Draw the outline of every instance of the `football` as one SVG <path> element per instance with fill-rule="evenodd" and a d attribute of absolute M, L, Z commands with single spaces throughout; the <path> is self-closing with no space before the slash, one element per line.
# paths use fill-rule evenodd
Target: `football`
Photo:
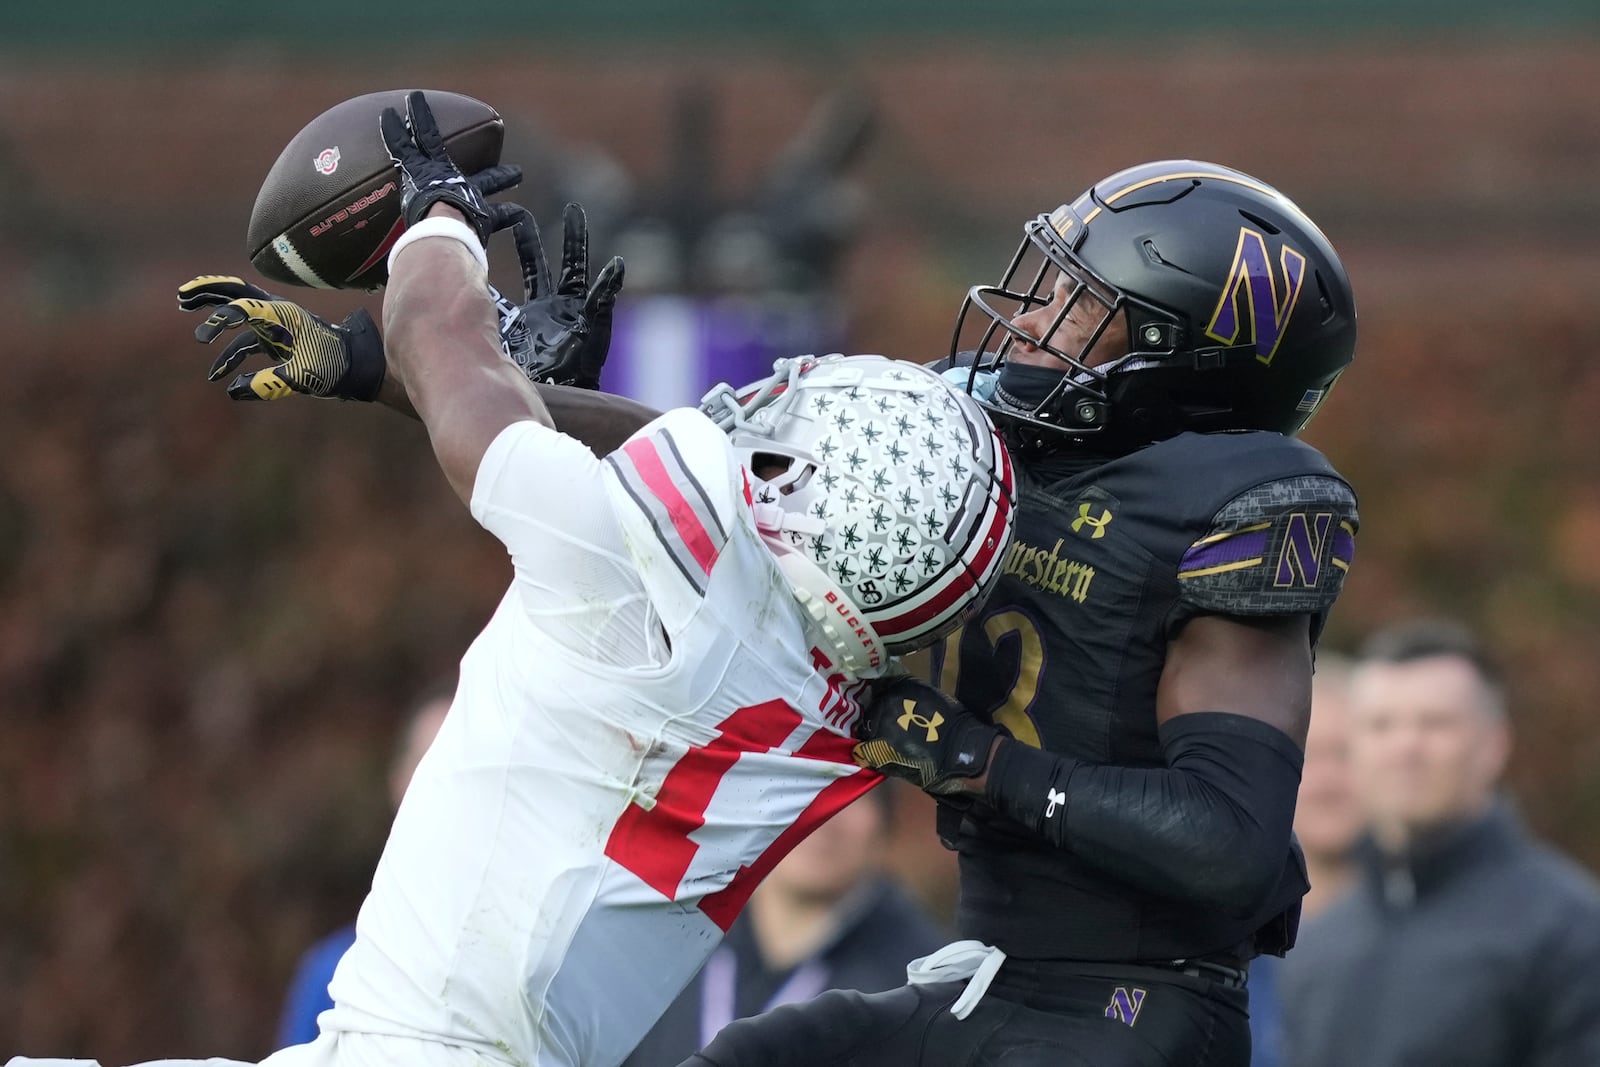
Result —
<path fill-rule="evenodd" d="M 256 271 L 278 283 L 322 288 L 371 290 L 387 280 L 386 255 L 401 229 L 399 179 L 379 133 L 379 116 L 386 106 L 404 113 L 407 89 L 361 95 L 334 106 L 311 121 L 287 145 L 267 175 L 252 210 L 247 233 L 247 252 Z M 505 124 L 493 107 L 471 97 L 444 91 L 424 90 L 451 157 L 463 173 L 469 174 L 499 163 Z"/>

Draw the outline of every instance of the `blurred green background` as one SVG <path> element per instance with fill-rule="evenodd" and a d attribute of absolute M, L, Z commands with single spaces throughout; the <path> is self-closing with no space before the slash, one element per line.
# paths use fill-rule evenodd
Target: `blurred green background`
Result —
<path fill-rule="evenodd" d="M 438 85 L 487 99 L 507 117 L 507 159 L 531 161 L 529 197 L 543 175 L 622 173 L 641 183 L 671 167 L 674 100 L 699 92 L 715 131 L 715 178 L 737 200 L 829 93 L 871 101 L 877 133 L 850 176 L 865 198 L 834 286 L 854 348 L 928 360 L 943 355 L 964 288 L 998 277 L 1026 219 L 1126 164 L 1169 156 L 1214 159 L 1273 181 L 1316 218 L 1343 254 L 1358 292 L 1362 337 L 1357 363 L 1308 435 L 1357 485 L 1364 517 L 1357 561 L 1326 644 L 1346 649 L 1374 625 L 1420 612 L 1457 614 L 1484 630 L 1510 670 L 1518 739 L 1511 788 L 1536 830 L 1600 868 L 1600 654 L 1600 251 L 1600 6 L 1590 2 L 1121 3 L 595 2 L 559 12 L 504 0 L 467 5 L 291 1 L 265 6 L 96 3 L 6 4 L 0 14 L 0 670 L 0 1054 L 94 1055 L 107 1064 L 157 1056 L 263 1055 L 289 968 L 306 943 L 354 914 L 388 822 L 382 781 L 396 718 L 414 693 L 450 670 L 505 586 L 504 557 L 450 496 L 418 427 L 377 410 L 322 401 L 236 406 L 202 376 L 210 359 L 172 303 L 175 284 L 199 272 L 246 272 L 243 231 L 260 179 L 294 131 L 334 102 L 379 88 Z M 306 302 L 332 316 L 369 297 L 313 293 Z"/>

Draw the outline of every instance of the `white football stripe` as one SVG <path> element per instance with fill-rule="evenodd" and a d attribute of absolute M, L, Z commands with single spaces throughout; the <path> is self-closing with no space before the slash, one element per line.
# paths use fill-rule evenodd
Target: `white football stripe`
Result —
<path fill-rule="evenodd" d="M 280 234 L 273 242 L 273 248 L 287 268 L 305 285 L 318 288 L 329 289 L 336 288 L 320 278 L 298 252 L 285 234 Z"/>

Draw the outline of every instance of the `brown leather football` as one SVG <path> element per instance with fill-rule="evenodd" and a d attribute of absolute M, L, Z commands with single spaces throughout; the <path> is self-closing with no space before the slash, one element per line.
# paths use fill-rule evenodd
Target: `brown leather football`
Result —
<path fill-rule="evenodd" d="M 336 105 L 315 118 L 290 141 L 266 177 L 252 211 L 247 234 L 247 252 L 254 267 L 268 279 L 286 284 L 326 288 L 371 290 L 387 281 L 386 254 L 401 231 L 399 174 L 393 167 L 379 131 L 379 115 L 388 106 L 404 114 L 407 89 L 366 94 Z M 466 95 L 436 90 L 424 90 L 452 160 L 466 175 L 499 163 L 505 124 L 493 107 Z"/>

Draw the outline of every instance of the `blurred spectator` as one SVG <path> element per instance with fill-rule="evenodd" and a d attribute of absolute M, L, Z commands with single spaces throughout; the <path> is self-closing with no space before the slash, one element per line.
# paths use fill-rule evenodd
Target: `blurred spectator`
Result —
<path fill-rule="evenodd" d="M 1299 945 L 1284 963 L 1282 986 L 1289 1062 L 1297 1067 L 1384 1067 L 1412 1063 L 1453 1067 L 1571 1067 L 1600 1064 L 1600 983 L 1592 968 L 1600 953 L 1600 888 L 1589 874 L 1532 839 L 1496 792 L 1511 744 L 1499 677 L 1472 636 L 1455 624 L 1423 622 L 1380 632 L 1368 644 L 1350 682 L 1350 772 L 1372 832 L 1358 852 L 1359 873 L 1351 891 L 1302 928 Z"/>
<path fill-rule="evenodd" d="M 287 992 L 277 1035 L 277 1046 L 281 1048 L 314 1040 L 319 1034 L 317 1015 L 333 1005 L 327 988 L 338 963 L 355 939 L 355 927 L 352 922 L 315 943 L 301 956 Z M 454 690 L 452 686 L 434 688 L 415 706 L 407 719 L 389 772 L 388 785 L 393 806 L 398 807 L 415 770 L 441 726 L 449 709 Z"/>
<path fill-rule="evenodd" d="M 1363 825 L 1350 778 L 1348 746 L 1348 714 L 1350 663 L 1337 653 L 1319 652 L 1313 679 L 1312 710 L 1293 829 L 1304 849 L 1311 888 L 1302 903 L 1302 920 L 1316 916 L 1349 887 L 1354 873 L 1353 850 Z M 1283 958 L 1266 954 L 1251 962 L 1249 984 L 1253 1067 L 1279 1067 L 1284 1063 L 1281 997 L 1279 986 Z"/>
<path fill-rule="evenodd" d="M 875 992 L 904 985 L 907 963 L 948 943 L 948 934 L 926 916 L 908 894 L 882 873 L 878 863 L 889 834 L 891 790 L 881 786 L 822 825 L 780 862 L 759 886 L 720 947 L 622 1066 L 647 1067 L 678 1063 L 703 1046 L 728 1022 L 838 988 Z"/>
<path fill-rule="evenodd" d="M 1364 827 L 1364 818 L 1354 791 L 1349 762 L 1349 709 L 1351 665 L 1344 657 L 1326 652 L 1318 656 L 1313 683 L 1313 711 L 1305 747 L 1305 758 L 1293 827 L 1305 854 L 1310 887 L 1302 905 L 1302 921 L 1318 915 L 1349 888 L 1356 873 L 1354 849 Z"/>

